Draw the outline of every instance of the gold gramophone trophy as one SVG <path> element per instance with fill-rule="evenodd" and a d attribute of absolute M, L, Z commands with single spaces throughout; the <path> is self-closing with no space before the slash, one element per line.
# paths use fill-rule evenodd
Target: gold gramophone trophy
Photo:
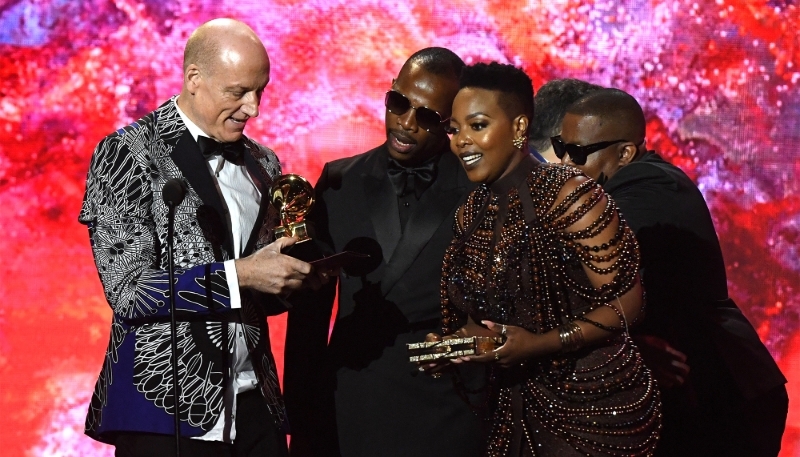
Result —
<path fill-rule="evenodd" d="M 298 237 L 298 243 L 311 239 L 309 234 L 310 228 L 304 220 L 314 202 L 314 189 L 305 178 L 296 174 L 286 174 L 278 177 L 272 187 L 272 204 L 278 211 L 281 225 L 275 228 L 275 238 L 288 237 Z"/>

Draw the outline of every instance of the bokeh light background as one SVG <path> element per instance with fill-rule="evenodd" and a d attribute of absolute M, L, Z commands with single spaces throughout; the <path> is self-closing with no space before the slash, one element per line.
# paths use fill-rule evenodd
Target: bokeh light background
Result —
<path fill-rule="evenodd" d="M 107 343 L 111 311 L 105 302 L 91 256 L 86 229 L 76 222 L 91 151 L 103 136 L 149 112 L 180 89 L 182 48 L 190 32 L 204 21 L 221 16 L 243 19 L 263 38 L 272 59 L 272 79 L 262 103 L 262 115 L 248 126 L 248 134 L 277 150 L 286 170 L 316 179 L 325 161 L 362 152 L 382 142 L 382 97 L 405 58 L 422 47 L 436 45 L 451 48 L 467 61 L 496 60 L 523 66 L 538 86 L 551 78 L 574 77 L 624 89 L 639 98 L 649 117 L 649 144 L 696 179 L 710 205 L 723 246 L 731 292 L 787 375 L 792 404 L 781 456 L 800 456 L 800 183 L 800 37 L 800 13 L 793 0 L 590 1 L 561 0 L 517 2 L 498 0 L 451 0 L 394 2 L 387 0 L 237 0 L 233 1 L 119 0 L 0 0 L 0 354 L 0 454 L 7 456 L 111 456 L 113 450 L 82 435 L 85 412 Z M 274 350 L 280 365 L 283 347 L 284 319 L 270 318 Z"/>

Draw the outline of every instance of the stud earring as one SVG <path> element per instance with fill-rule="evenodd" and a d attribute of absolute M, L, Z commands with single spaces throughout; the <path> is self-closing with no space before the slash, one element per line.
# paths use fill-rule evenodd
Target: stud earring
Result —
<path fill-rule="evenodd" d="M 522 136 L 524 137 L 519 137 L 514 139 L 512 143 L 516 149 L 522 149 L 526 142 L 526 137 Z"/>

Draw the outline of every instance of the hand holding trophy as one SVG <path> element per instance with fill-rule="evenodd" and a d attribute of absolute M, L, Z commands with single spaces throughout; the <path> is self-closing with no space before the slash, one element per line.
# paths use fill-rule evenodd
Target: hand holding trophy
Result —
<path fill-rule="evenodd" d="M 313 186 L 304 178 L 296 174 L 286 174 L 278 177 L 272 187 L 272 204 L 279 212 L 280 224 L 275 230 L 276 239 L 283 237 L 296 237 L 298 241 L 284 253 L 311 263 L 315 268 L 331 272 L 335 271 L 344 266 L 363 261 L 369 257 L 368 255 L 347 250 L 340 253 L 331 255 L 326 257 L 319 248 L 312 243 L 298 247 L 296 245 L 312 239 L 314 233 L 312 223 L 306 219 L 315 201 Z"/>
<path fill-rule="evenodd" d="M 301 241 L 309 241 L 308 230 L 304 220 L 313 203 L 313 188 L 305 179 L 296 175 L 285 175 L 277 178 L 271 189 L 271 202 L 280 219 L 275 230 L 277 240 L 258 249 L 250 255 L 236 260 L 236 269 L 240 286 L 285 298 L 289 294 L 306 286 L 319 287 L 320 281 L 309 266 L 308 261 L 319 257 L 314 255 L 314 243 L 305 243 L 301 245 L 304 249 L 295 249 L 299 243 L 284 238 L 296 236 Z M 291 306 L 284 300 L 286 307 Z"/>

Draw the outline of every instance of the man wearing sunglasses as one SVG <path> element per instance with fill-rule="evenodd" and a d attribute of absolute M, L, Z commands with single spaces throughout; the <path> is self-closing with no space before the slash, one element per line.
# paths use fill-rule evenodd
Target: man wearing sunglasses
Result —
<path fill-rule="evenodd" d="M 565 78 L 551 80 L 540 87 L 534 98 L 534 117 L 530 126 L 529 146 L 539 153 L 544 161 L 551 162 L 558 162 L 562 161 L 555 155 L 550 138 L 561 133 L 561 124 L 567 108 L 573 103 L 588 93 L 601 89 L 601 87 L 579 79 Z"/>
<path fill-rule="evenodd" d="M 454 155 L 449 152 L 449 139 L 444 129 L 450 115 L 452 102 L 459 88 L 458 78 L 464 62 L 445 48 L 425 48 L 410 57 L 384 94 L 386 143 L 366 153 L 327 163 L 315 187 L 318 200 L 310 216 L 317 230 L 317 240 L 325 243 L 328 250 L 367 249 L 376 261 L 371 268 L 354 271 L 346 269 L 339 279 L 338 313 L 326 348 L 334 290 L 328 287 L 326 296 L 296 304 L 290 313 L 287 334 L 285 385 L 292 435 L 290 452 L 294 456 L 337 456 L 350 457 L 439 455 L 478 456 L 481 448 L 481 423 L 454 387 L 455 382 L 463 386 L 460 393 L 483 386 L 483 370 L 448 373 L 434 377 L 424 374 L 408 362 L 406 344 L 424 341 L 427 333 L 440 331 L 440 277 L 444 253 L 451 239 L 455 209 L 472 187 Z"/>
<path fill-rule="evenodd" d="M 613 198 L 638 239 L 642 257 L 642 279 L 647 295 L 646 318 L 632 331 L 647 363 L 659 379 L 663 404 L 663 430 L 656 456 L 774 456 L 778 454 L 788 408 L 785 379 L 753 328 L 728 295 L 725 268 L 719 243 L 710 214 L 700 191 L 686 174 L 645 147 L 645 117 L 639 104 L 631 95 L 616 89 L 604 89 L 585 96 L 569 107 L 562 122 L 562 135 L 552 138 L 554 151 L 563 163 L 575 166 L 600 183 Z"/>

